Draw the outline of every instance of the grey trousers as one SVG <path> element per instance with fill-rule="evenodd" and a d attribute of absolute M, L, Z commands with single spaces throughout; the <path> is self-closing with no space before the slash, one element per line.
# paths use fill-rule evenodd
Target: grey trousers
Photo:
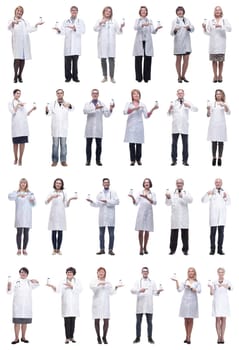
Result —
<path fill-rule="evenodd" d="M 108 58 L 109 66 L 109 72 L 110 78 L 114 78 L 115 63 L 115 59 L 114 57 L 110 57 Z M 101 63 L 103 75 L 105 77 L 107 77 L 108 73 L 107 75 L 107 58 L 101 58 Z"/>

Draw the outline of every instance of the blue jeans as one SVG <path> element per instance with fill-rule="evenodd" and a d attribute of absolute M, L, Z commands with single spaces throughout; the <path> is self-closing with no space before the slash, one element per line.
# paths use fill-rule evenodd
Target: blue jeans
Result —
<path fill-rule="evenodd" d="M 60 161 L 62 162 L 66 162 L 67 149 L 66 138 L 67 137 L 53 137 L 52 140 L 52 162 L 53 162 L 57 163 L 59 159 L 59 143 L 60 145 Z"/>
<path fill-rule="evenodd" d="M 100 250 L 104 250 L 105 248 L 105 227 L 99 227 L 100 235 L 99 234 L 100 244 Z M 108 226 L 109 238 L 109 250 L 113 250 L 114 240 L 114 226 Z"/>
<path fill-rule="evenodd" d="M 136 314 L 136 337 L 139 338 L 140 338 L 141 334 L 141 326 L 143 314 L 141 312 L 140 314 Z M 146 313 L 147 326 L 147 330 L 148 338 L 152 338 L 152 322 L 153 314 Z"/>

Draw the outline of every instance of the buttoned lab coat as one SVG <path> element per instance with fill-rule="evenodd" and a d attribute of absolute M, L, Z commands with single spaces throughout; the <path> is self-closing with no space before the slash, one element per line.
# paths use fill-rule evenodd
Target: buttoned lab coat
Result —
<path fill-rule="evenodd" d="M 74 277 L 70 283 L 74 286 L 71 288 L 64 285 L 67 281 L 66 279 L 61 282 L 57 288 L 57 292 L 61 293 L 61 307 L 62 317 L 78 317 L 80 316 L 79 303 L 79 294 L 81 293 L 82 289 L 81 285 L 79 280 L 75 278 Z"/>
<path fill-rule="evenodd" d="M 59 105 L 60 104 L 56 101 L 52 103 L 48 106 L 49 111 L 49 115 L 51 115 L 51 136 L 54 137 L 67 137 L 68 133 L 68 115 L 69 111 L 73 111 L 75 107 L 70 108 L 64 107 L 63 104 Z"/>
<path fill-rule="evenodd" d="M 153 296 L 157 296 L 158 295 L 157 290 L 156 283 L 148 278 L 147 279 L 141 278 L 140 280 L 136 282 L 131 290 L 131 293 L 137 295 L 136 312 L 136 314 L 147 314 L 145 313 L 153 314 Z M 140 293 L 140 288 L 144 288 L 146 289 L 144 293 Z"/>
<path fill-rule="evenodd" d="M 85 137 L 88 138 L 103 138 L 103 116 L 107 117 L 111 117 L 111 113 L 109 109 L 100 101 L 97 102 L 104 107 L 96 110 L 94 103 L 90 102 L 85 104 L 83 111 L 84 114 L 87 114 L 87 118 L 85 130 Z"/>
<path fill-rule="evenodd" d="M 101 192 L 97 195 L 96 202 L 91 203 L 91 206 L 95 207 L 99 207 L 99 216 L 98 221 L 99 223 L 99 227 L 114 226 L 115 226 L 115 206 L 119 204 L 119 200 L 117 195 L 115 191 L 107 190 L 109 191 L 104 192 L 104 191 Z M 99 200 L 107 200 L 107 203 L 104 203 Z"/>
<path fill-rule="evenodd" d="M 130 109 L 134 108 L 134 106 L 132 102 L 130 102 L 126 104 L 126 105 L 123 112 L 125 115 L 128 115 L 125 134 L 124 141 L 124 142 L 133 143 L 137 143 L 141 144 L 144 143 L 144 130 L 143 117 L 148 119 L 148 114 L 146 106 L 142 103 L 139 104 L 140 108 L 139 110 L 136 110 L 128 114 L 128 109 Z"/>
<path fill-rule="evenodd" d="M 121 34 L 122 32 L 119 25 L 115 20 L 111 19 L 107 21 L 106 22 L 106 23 L 101 25 L 98 23 L 102 20 L 98 20 L 94 28 L 95 31 L 98 32 L 98 40 L 97 44 L 98 50 L 98 58 L 104 58 L 115 57 L 116 55 L 116 34 Z"/>
<path fill-rule="evenodd" d="M 221 18 L 219 22 L 219 25 L 223 26 L 219 28 L 215 28 L 215 19 L 213 19 L 207 22 L 206 27 L 206 32 L 203 33 L 210 35 L 209 46 L 209 54 L 225 54 L 226 50 L 226 32 L 230 32 L 232 28 L 230 24 L 227 19 Z"/>
<path fill-rule="evenodd" d="M 152 34 L 156 33 L 153 25 L 151 20 L 147 18 L 141 18 L 141 17 L 135 21 L 134 29 L 137 31 L 134 43 L 133 52 L 133 56 L 144 56 L 143 41 L 145 41 L 145 55 L 148 56 L 154 56 L 153 42 L 152 38 Z M 152 24 L 151 25 L 143 27 L 142 28 L 142 24 L 145 22 L 149 22 Z"/>
<path fill-rule="evenodd" d="M 33 193 L 29 191 L 30 192 L 24 192 L 14 191 L 8 195 L 8 199 L 12 201 L 15 201 L 15 227 L 18 228 L 31 228 L 32 226 L 32 208 L 35 204 L 35 198 Z M 19 196 L 20 194 L 24 194 L 24 197 Z M 34 200 L 31 203 L 30 200 Z"/>
<path fill-rule="evenodd" d="M 56 194 L 60 195 L 56 198 L 53 198 L 50 203 L 51 204 L 50 215 L 49 214 L 48 228 L 50 231 L 57 230 L 63 231 L 66 230 L 66 218 L 65 209 L 67 206 L 67 196 L 65 192 L 63 191 L 53 191 L 48 195 L 47 199 L 53 195 L 54 194 Z M 46 204 L 48 204 L 47 201 L 46 199 Z"/>
<path fill-rule="evenodd" d="M 192 107 L 185 107 L 184 104 L 185 100 L 181 105 L 179 100 L 175 100 L 173 106 L 173 110 L 168 114 L 173 116 L 172 117 L 172 134 L 178 134 L 176 133 L 183 134 L 188 134 L 189 128 L 189 119 L 188 121 L 189 115 L 189 111 L 196 112 L 198 111 L 198 108 L 194 106 L 189 102 L 187 102 Z"/>
<path fill-rule="evenodd" d="M 191 46 L 191 42 L 190 33 L 194 31 L 194 27 L 187 18 L 181 18 L 177 17 L 172 23 L 172 25 L 170 34 L 174 36 L 174 54 L 177 55 L 181 55 L 187 53 L 191 53 L 192 49 Z M 180 27 L 180 29 L 175 32 L 176 27 Z M 190 30 L 186 29 L 185 26 L 189 26 Z"/>
<path fill-rule="evenodd" d="M 81 34 L 85 34 L 85 25 L 84 23 L 81 19 L 77 18 L 76 19 L 73 23 L 71 19 L 69 19 L 65 20 L 62 24 L 59 35 L 60 34 L 61 34 L 65 36 L 64 45 L 64 56 L 82 55 L 81 54 Z M 70 28 L 67 27 L 73 25 L 75 25 L 76 29 L 76 31 L 75 31 Z"/>
<path fill-rule="evenodd" d="M 213 194 L 209 196 L 207 192 L 202 198 L 202 202 L 204 203 L 208 203 L 209 201 L 209 225 L 212 226 L 224 226 L 226 223 L 226 211 L 227 205 L 229 205 L 231 201 L 230 202 L 230 198 L 227 194 L 226 198 L 223 198 L 224 190 L 221 189 L 219 194 L 217 189 L 215 187 L 213 190 Z"/>
<path fill-rule="evenodd" d="M 16 113 L 14 109 L 16 106 L 20 101 L 14 100 L 8 104 L 8 106 L 9 110 L 12 115 L 12 121 L 11 125 L 12 137 L 29 136 L 28 120 L 27 115 L 28 111 L 26 110 L 25 106 L 22 106 L 18 107 Z"/>
<path fill-rule="evenodd" d="M 166 198 L 166 202 L 165 200 L 166 205 L 171 206 L 171 229 L 181 229 L 188 228 L 189 226 L 189 222 L 188 203 L 192 203 L 193 199 L 191 195 L 187 192 L 183 190 L 182 193 L 182 198 L 179 197 L 179 194 L 177 190 L 173 193 L 171 193 L 171 197 L 170 199 Z"/>
<path fill-rule="evenodd" d="M 110 296 L 114 294 L 115 294 L 116 290 L 115 290 L 110 282 L 106 280 L 106 281 L 105 285 L 97 285 L 101 282 L 97 279 L 97 280 L 91 282 L 90 284 L 90 288 L 91 288 L 93 292 L 92 309 L 92 318 L 95 319 L 109 319 L 110 317 Z"/>

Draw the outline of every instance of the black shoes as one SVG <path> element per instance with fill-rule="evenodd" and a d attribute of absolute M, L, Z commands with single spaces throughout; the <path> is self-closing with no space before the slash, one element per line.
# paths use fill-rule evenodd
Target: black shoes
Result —
<path fill-rule="evenodd" d="M 96 161 L 96 163 L 98 166 L 102 166 L 102 165 L 101 161 Z"/>
<path fill-rule="evenodd" d="M 152 344 L 154 344 L 155 343 L 153 339 L 152 338 L 148 338 L 148 342 Z"/>
<path fill-rule="evenodd" d="M 90 166 L 90 161 L 87 161 L 85 165 L 88 166 Z"/>
<path fill-rule="evenodd" d="M 213 158 L 212 162 L 212 166 L 216 166 L 216 158 Z"/>
<path fill-rule="evenodd" d="M 139 343 L 140 342 L 140 338 L 139 337 L 135 337 L 137 338 L 132 342 L 135 343 Z"/>
<path fill-rule="evenodd" d="M 102 344 L 102 341 L 100 337 L 97 337 L 97 340 L 98 344 Z"/>
<path fill-rule="evenodd" d="M 180 78 L 185 82 L 188 83 L 189 81 L 184 77 Z"/>
<path fill-rule="evenodd" d="M 11 342 L 11 344 L 15 344 L 19 343 L 19 339 L 17 340 L 15 340 Z"/>
<path fill-rule="evenodd" d="M 218 251 L 218 254 L 220 255 L 224 255 L 226 254 L 222 251 Z"/>
<path fill-rule="evenodd" d="M 185 166 L 189 166 L 190 165 L 186 162 L 183 162 L 184 167 Z"/>
<path fill-rule="evenodd" d="M 65 79 L 65 82 L 70 82 L 72 80 L 70 79 Z"/>
<path fill-rule="evenodd" d="M 184 341 L 185 344 L 191 344 L 191 341 L 186 339 Z"/>
<path fill-rule="evenodd" d="M 188 255 L 188 252 L 187 251 L 183 251 L 184 256 L 185 255 Z"/>
<path fill-rule="evenodd" d="M 114 250 L 109 250 L 108 254 L 114 256 L 116 254 L 112 251 Z"/>
<path fill-rule="evenodd" d="M 220 166 L 222 165 L 222 161 L 221 158 L 218 158 L 217 165 Z"/>
<path fill-rule="evenodd" d="M 216 253 L 214 251 L 210 251 L 209 255 L 214 255 Z"/>
<path fill-rule="evenodd" d="M 138 159 L 137 163 L 140 167 L 142 164 L 143 163 L 139 160 Z"/>
<path fill-rule="evenodd" d="M 108 344 L 106 337 L 102 337 L 102 340 L 104 344 Z"/>
<path fill-rule="evenodd" d="M 100 255 L 105 254 L 105 251 L 103 250 L 101 250 L 95 254 Z"/>
<path fill-rule="evenodd" d="M 77 78 L 72 80 L 75 82 L 79 82 L 81 81 Z"/>
<path fill-rule="evenodd" d="M 24 338 L 21 338 L 21 342 L 28 343 L 30 342 Z"/>
<path fill-rule="evenodd" d="M 144 254 L 148 254 L 147 248 L 146 250 L 144 247 Z"/>
<path fill-rule="evenodd" d="M 169 255 L 172 255 L 176 253 L 174 251 L 170 251 Z"/>
<path fill-rule="evenodd" d="M 178 163 L 176 161 L 172 161 L 171 166 L 174 166 Z"/>

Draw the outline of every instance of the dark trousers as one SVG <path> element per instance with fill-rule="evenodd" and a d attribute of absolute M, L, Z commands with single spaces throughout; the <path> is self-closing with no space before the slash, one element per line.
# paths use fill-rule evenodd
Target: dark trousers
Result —
<path fill-rule="evenodd" d="M 174 133 L 176 134 L 172 134 L 172 149 L 171 153 L 172 161 L 175 162 L 177 161 L 177 150 L 178 138 L 180 134 L 178 133 Z M 181 134 L 183 149 L 182 154 L 183 162 L 185 162 L 186 163 L 188 159 L 188 134 Z"/>
<path fill-rule="evenodd" d="M 87 162 L 89 162 L 91 161 L 92 149 L 92 144 L 93 138 L 86 138 L 86 156 Z M 100 162 L 100 160 L 102 149 L 102 138 L 95 138 L 96 144 L 96 162 Z"/>
<path fill-rule="evenodd" d="M 213 158 L 216 158 L 217 149 L 218 147 L 218 157 L 221 158 L 223 153 L 224 143 L 222 142 L 213 141 L 212 144 L 212 152 Z"/>
<path fill-rule="evenodd" d="M 23 236 L 23 249 L 25 250 L 27 247 L 28 242 L 29 238 L 29 228 L 17 228 L 17 233 L 16 238 L 17 246 L 18 250 L 20 250 L 22 245 L 22 234 Z"/>
<path fill-rule="evenodd" d="M 151 70 L 152 56 L 146 56 L 145 51 L 145 41 L 143 41 L 143 46 L 144 56 L 135 56 L 135 67 L 136 81 L 141 82 L 143 79 L 145 82 L 149 82 L 147 81 L 151 80 Z M 143 73 L 142 70 L 142 62 L 144 59 L 143 66 Z"/>
<path fill-rule="evenodd" d="M 224 226 L 211 226 L 210 231 L 210 236 L 211 252 L 215 252 L 215 239 L 217 228 L 218 230 L 218 239 L 217 246 L 218 252 L 222 252 L 222 248 L 224 239 Z"/>
<path fill-rule="evenodd" d="M 72 77 L 74 81 L 75 80 L 78 80 L 78 55 L 73 55 L 69 56 L 65 56 L 65 79 L 67 80 L 71 80 Z"/>
<path fill-rule="evenodd" d="M 141 160 L 142 152 L 142 144 L 134 143 L 129 143 L 130 157 L 130 161 L 132 162 L 139 161 Z"/>
<path fill-rule="evenodd" d="M 63 237 L 63 231 L 55 230 L 53 230 L 52 233 L 52 240 L 53 248 L 54 250 L 58 250 L 60 249 Z"/>
<path fill-rule="evenodd" d="M 72 339 L 74 338 L 75 322 L 76 317 L 64 317 L 65 334 L 67 340 L 68 339 Z"/>
<path fill-rule="evenodd" d="M 147 330 L 148 338 L 152 338 L 152 328 L 153 330 L 152 322 L 153 314 L 146 313 L 147 326 Z M 139 338 L 140 338 L 141 334 L 141 326 L 143 314 L 136 314 L 136 337 Z"/>
<path fill-rule="evenodd" d="M 178 238 L 178 233 L 179 229 L 171 229 L 170 244 L 170 250 L 173 254 L 175 252 L 177 248 Z M 186 253 L 188 252 L 189 246 L 188 242 L 189 238 L 189 234 L 188 236 L 189 230 L 187 229 L 181 229 L 181 237 L 183 246 L 182 247 L 182 251 Z"/>
<path fill-rule="evenodd" d="M 105 227 L 99 227 L 100 235 L 99 234 L 100 246 L 100 250 L 105 250 Z M 114 226 L 108 226 L 109 238 L 109 250 L 113 250 L 114 242 Z"/>
<path fill-rule="evenodd" d="M 115 59 L 114 57 L 110 57 L 108 58 L 109 66 L 109 72 L 110 78 L 114 78 L 115 63 Z M 107 78 L 107 59 L 105 58 L 101 58 L 101 64 L 102 68 L 103 76 Z"/>

